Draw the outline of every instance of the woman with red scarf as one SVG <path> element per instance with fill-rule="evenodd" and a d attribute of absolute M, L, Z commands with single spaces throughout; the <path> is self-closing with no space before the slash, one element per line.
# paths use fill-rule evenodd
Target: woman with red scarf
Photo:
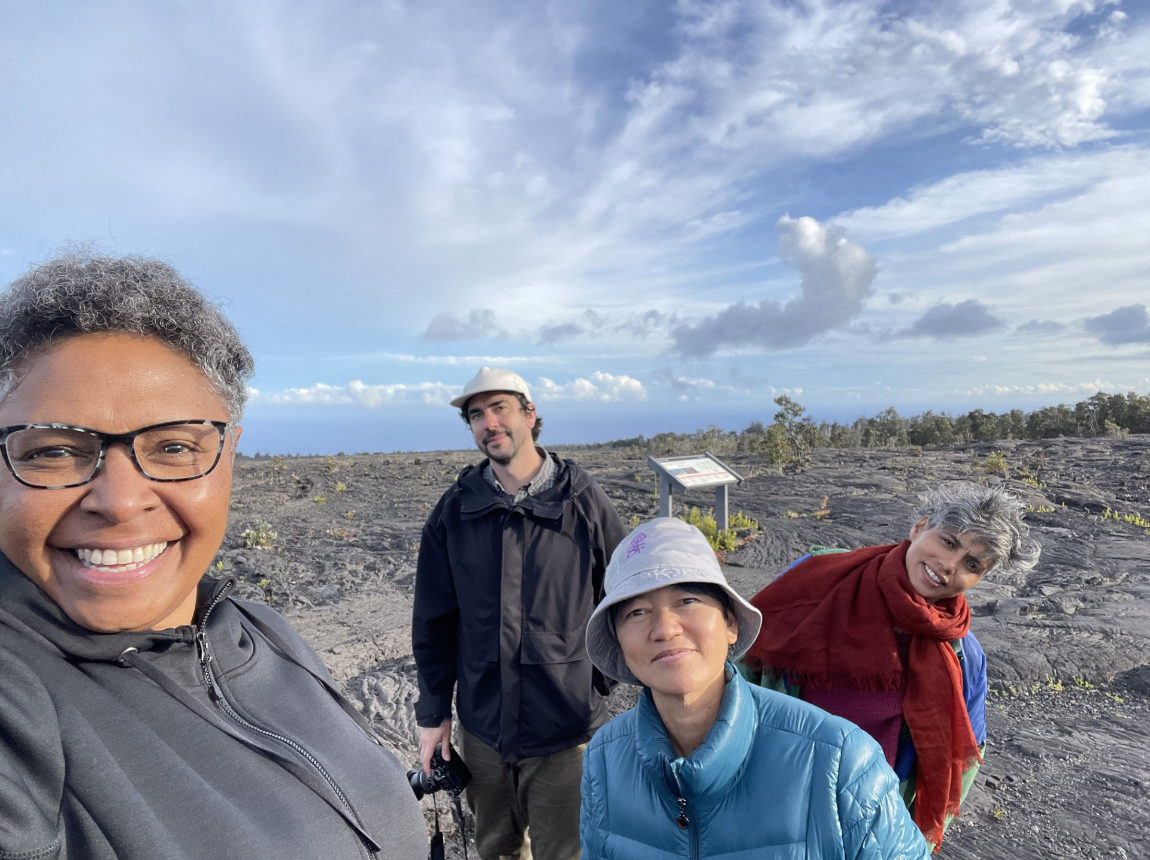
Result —
<path fill-rule="evenodd" d="M 878 741 L 901 780 L 903 797 L 925 837 L 937 850 L 949 821 L 957 813 L 979 767 L 985 742 L 986 669 L 982 649 L 970 630 L 971 611 L 963 593 L 993 570 L 1026 571 L 1035 566 L 1040 552 L 1022 521 L 1024 506 L 1002 488 L 952 482 L 927 493 L 906 541 L 848 551 L 821 550 L 798 560 L 750 601 L 763 615 L 762 631 L 743 659 L 740 669 L 749 680 L 800 698 L 859 725 Z"/>

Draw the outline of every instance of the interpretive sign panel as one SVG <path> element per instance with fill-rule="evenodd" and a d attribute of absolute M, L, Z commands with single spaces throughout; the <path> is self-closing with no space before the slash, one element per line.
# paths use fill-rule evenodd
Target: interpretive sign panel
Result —
<path fill-rule="evenodd" d="M 741 483 L 744 478 L 708 452 L 704 454 L 662 458 L 648 457 L 648 461 L 658 477 L 659 487 L 659 516 L 671 516 L 671 497 L 674 491 L 684 492 L 692 489 L 715 488 L 715 519 L 720 528 L 726 528 L 728 520 L 727 485 Z"/>
<path fill-rule="evenodd" d="M 710 455 L 693 455 L 689 456 L 657 459 L 649 458 L 664 470 L 672 480 L 676 484 L 683 490 L 741 482 L 741 477 Z"/>

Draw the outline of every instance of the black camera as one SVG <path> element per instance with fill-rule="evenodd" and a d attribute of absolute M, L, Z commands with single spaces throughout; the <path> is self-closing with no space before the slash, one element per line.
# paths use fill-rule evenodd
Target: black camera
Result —
<path fill-rule="evenodd" d="M 441 756 L 438 744 L 430 760 L 430 777 L 420 768 L 407 771 L 408 780 L 417 800 L 428 794 L 444 789 L 454 797 L 458 797 L 471 780 L 471 772 L 453 746 L 449 745 L 450 759 L 446 760 Z"/>

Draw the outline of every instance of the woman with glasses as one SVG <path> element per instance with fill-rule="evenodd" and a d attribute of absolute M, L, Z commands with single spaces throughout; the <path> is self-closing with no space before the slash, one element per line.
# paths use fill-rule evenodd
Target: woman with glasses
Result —
<path fill-rule="evenodd" d="M 253 359 L 228 321 L 168 265 L 140 259 L 64 258 L 36 267 L 0 296 L 0 600 L 0 856 L 37 858 L 382 857 L 410 859 L 426 853 L 427 829 L 399 762 L 379 745 L 368 724 L 340 693 L 319 660 L 276 612 L 232 597 L 234 581 L 205 576 L 224 536 L 240 418 Z"/>
<path fill-rule="evenodd" d="M 819 549 L 797 560 L 750 601 L 764 614 L 763 630 L 740 663 L 740 670 L 749 681 L 804 700 L 857 724 L 877 740 L 900 781 L 900 794 L 929 843 L 937 850 L 952 818 L 957 815 L 981 763 L 986 740 L 987 660 L 971 629 L 971 610 L 964 593 L 992 571 L 1025 572 L 1034 567 L 1041 553 L 1023 521 L 1024 504 L 1005 490 L 964 481 L 938 485 L 925 493 L 906 541 L 845 551 Z"/>

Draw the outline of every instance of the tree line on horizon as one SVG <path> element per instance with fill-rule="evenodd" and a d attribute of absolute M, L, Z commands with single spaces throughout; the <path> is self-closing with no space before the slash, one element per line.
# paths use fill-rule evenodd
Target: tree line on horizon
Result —
<path fill-rule="evenodd" d="M 814 421 L 797 401 L 785 395 L 774 398 L 778 410 L 769 426 L 755 420 L 743 432 L 725 431 L 714 425 L 689 434 L 661 433 L 651 437 L 639 436 L 586 447 L 639 448 L 651 454 L 664 455 L 707 450 L 715 454 L 754 453 L 764 455 L 773 466 L 800 465 L 807 461 L 811 451 L 818 448 L 903 447 L 942 447 L 965 443 L 1018 439 L 1036 440 L 1066 436 L 1089 437 L 1150 433 L 1150 395 L 1098 393 L 1072 406 L 1061 404 L 1027 412 L 1018 408 L 1000 414 L 976 409 L 960 415 L 929 411 L 904 418 L 892 406 L 871 417 L 861 417 L 850 423 Z"/>

